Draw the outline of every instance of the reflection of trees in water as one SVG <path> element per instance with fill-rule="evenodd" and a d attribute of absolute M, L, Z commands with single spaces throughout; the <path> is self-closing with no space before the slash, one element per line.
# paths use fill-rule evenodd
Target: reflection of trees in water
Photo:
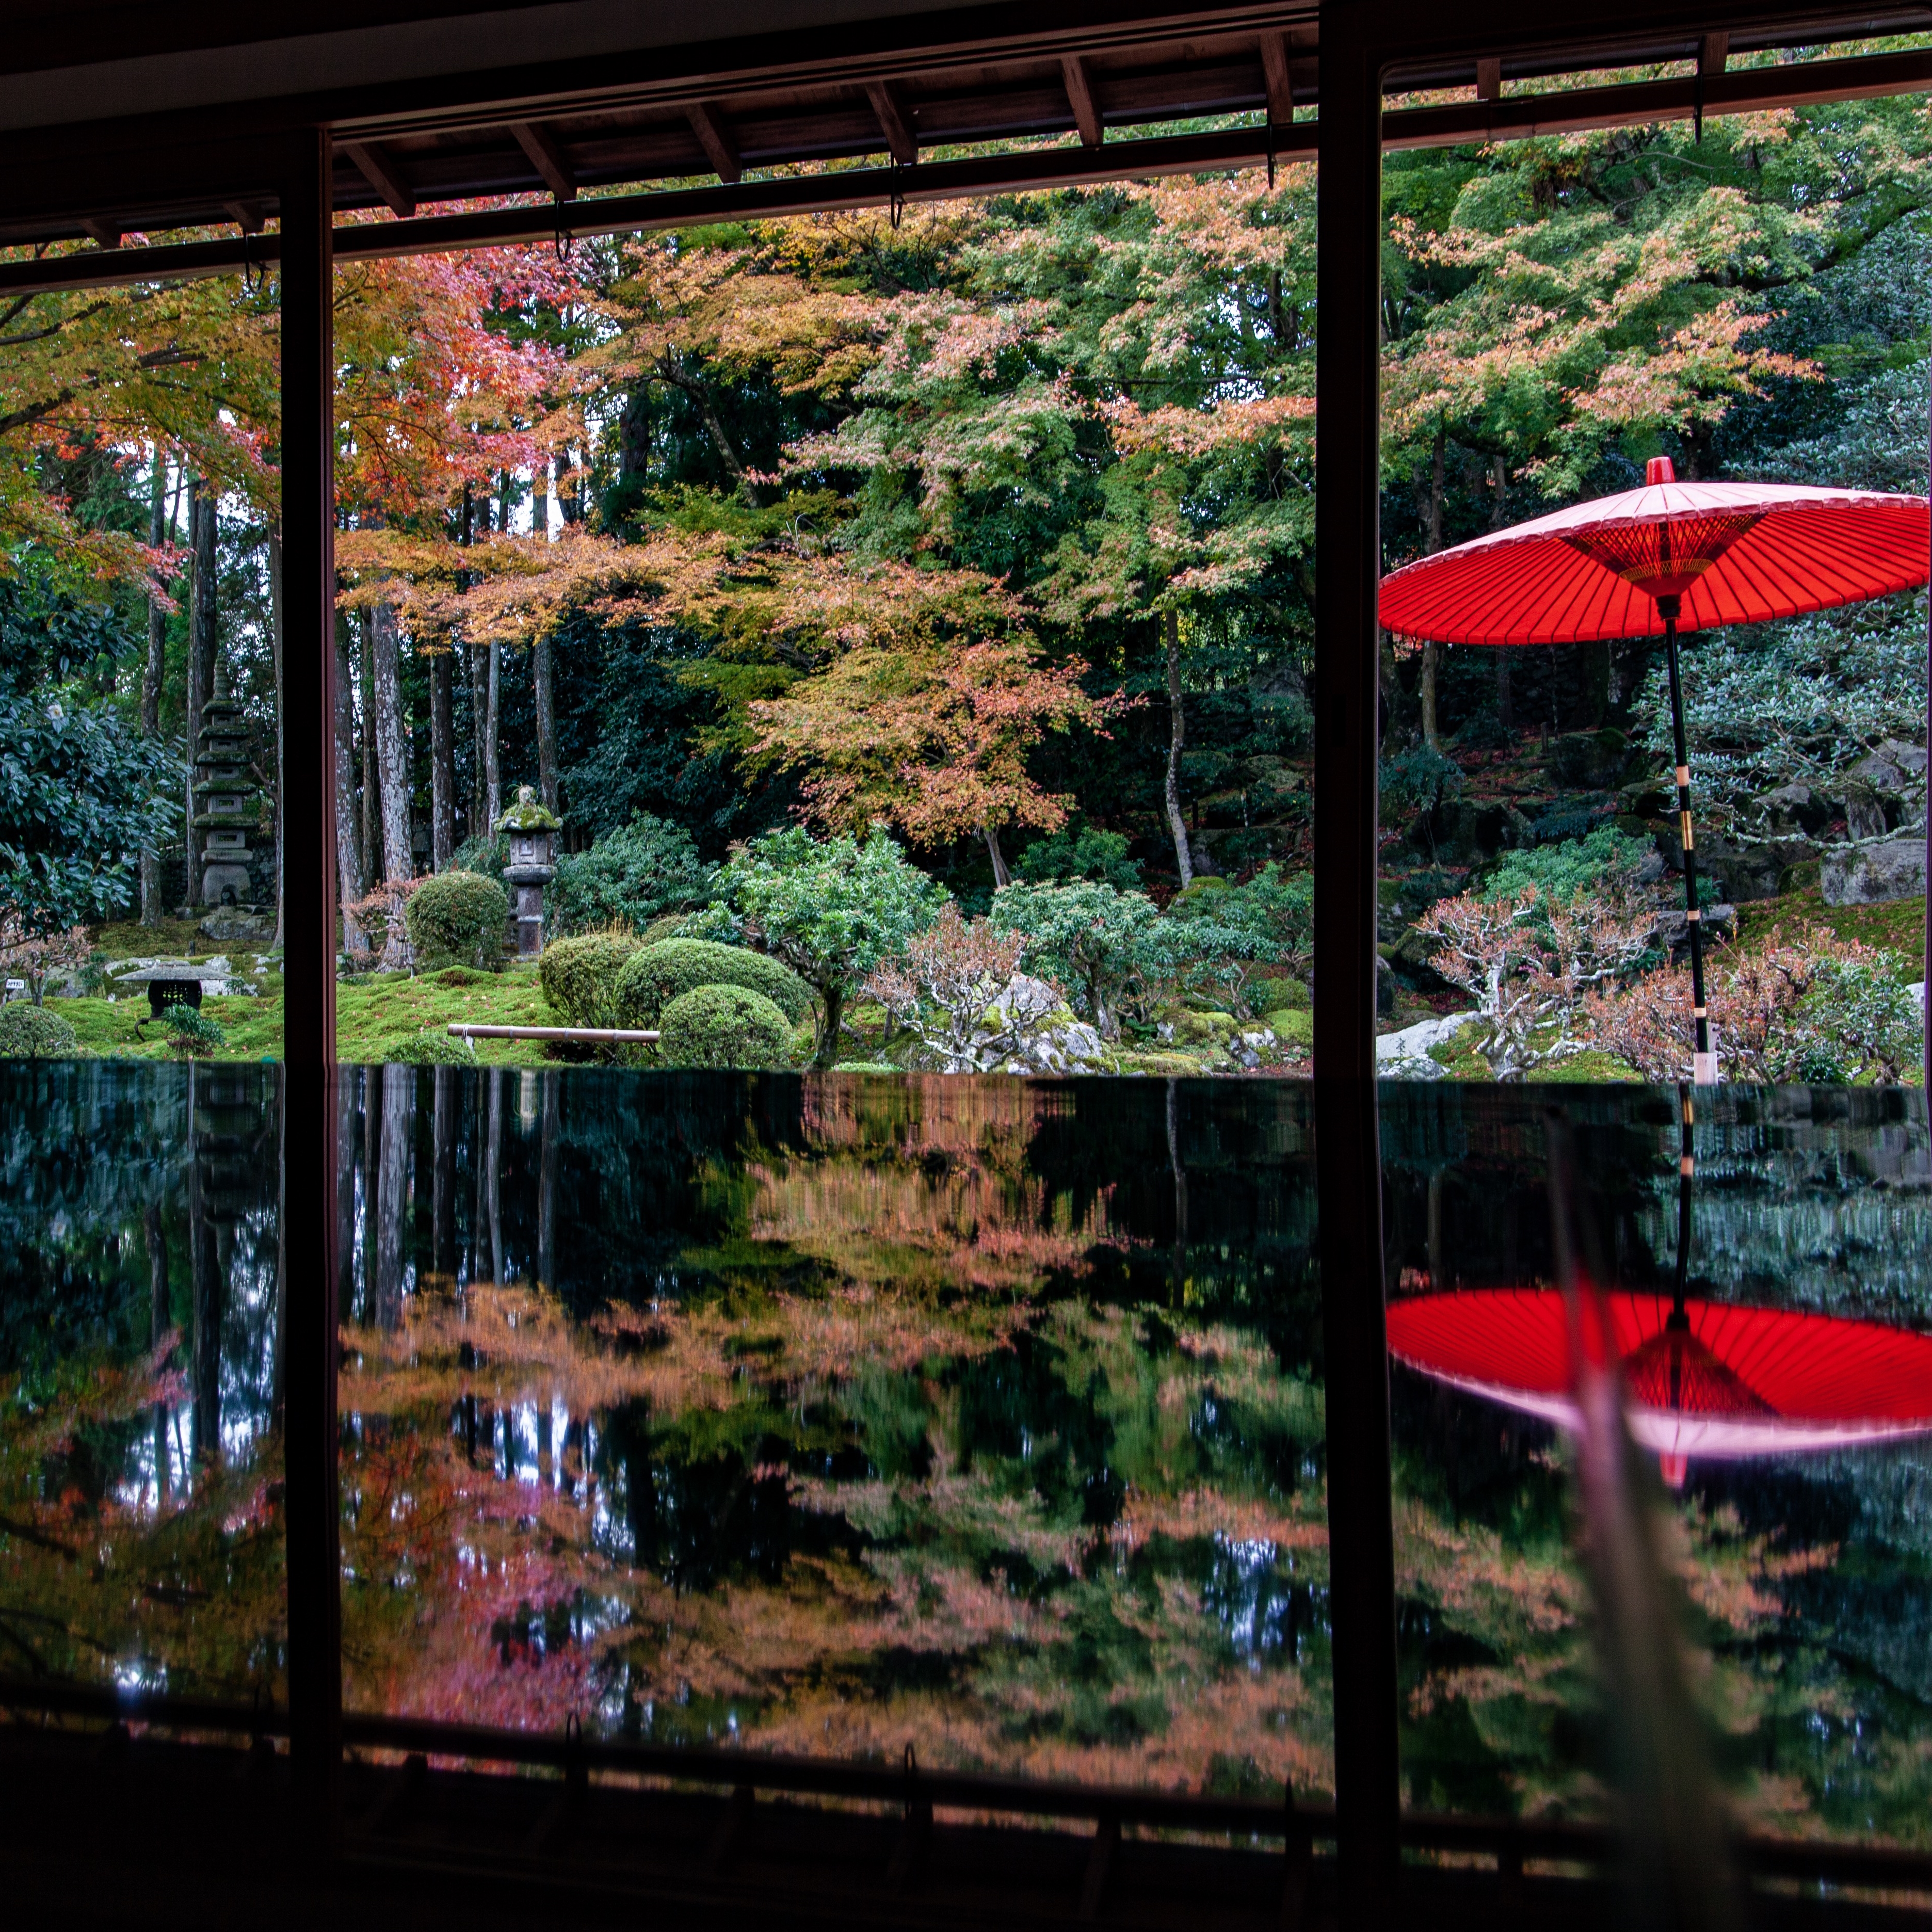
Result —
<path fill-rule="evenodd" d="M 0 1667 L 245 1696 L 272 1688 L 280 1670 L 282 1547 L 275 1482 L 278 1294 L 274 1076 L 250 1069 L 78 1066 L 0 1070 Z"/>
<path fill-rule="evenodd" d="M 1306 1136 L 1282 1136 L 1220 1102 L 1176 1116 L 1120 1104 L 1120 1090 L 983 1084 L 626 1078 L 592 1075 L 524 1091 L 484 1075 L 417 1107 L 412 1160 L 432 1203 L 401 1276 L 412 1285 L 393 1329 L 359 1281 L 344 1382 L 350 1684 L 358 1700 L 549 1725 L 575 1708 L 662 1737 L 735 1734 L 771 1747 L 892 1752 L 1079 1775 L 1320 1787 L 1328 1781 L 1325 1549 L 1308 1301 L 1276 1290 L 1306 1280 L 1306 1252 L 1262 1231 L 1308 1232 L 1305 1204 L 1283 1218 L 1276 1196 L 1305 1184 Z M 1197 1162 L 1210 1200 L 1230 1210 L 1200 1240 L 1173 1226 L 1175 1160 Z M 376 1094 L 378 1187 L 392 1112 L 386 1086 Z M 438 1241 L 464 1262 L 448 1282 L 433 1265 Z"/>
<path fill-rule="evenodd" d="M 1932 1558 L 1932 1508 L 1922 1443 L 1773 1463 L 1692 1463 L 1689 1488 L 1674 1504 L 1678 1558 L 1728 1782 L 1748 1816 L 1761 1827 L 1927 1840 L 1932 1618 L 1921 1582 Z M 1563 1448 L 1550 1430 L 1397 1370 L 1394 1384 L 1399 1590 L 1407 1717 L 1404 1752 L 1412 1802 L 1480 1808 L 1594 1810 L 1594 1683 L 1579 1571 L 1571 1560 Z M 1932 1316 L 1932 1171 L 1918 1097 L 1858 1090 L 1762 1094 L 1743 1090 L 1701 1098 L 1690 1276 L 1720 1299 L 1821 1310 L 1923 1328 Z M 1548 1225 L 1536 1095 L 1430 1088 L 1383 1106 L 1390 1278 L 1479 1286 L 1548 1276 Z M 1619 1280 L 1632 1286 L 1668 1282 L 1676 1257 L 1677 1123 L 1670 1094 L 1600 1091 L 1564 1096 Z"/>

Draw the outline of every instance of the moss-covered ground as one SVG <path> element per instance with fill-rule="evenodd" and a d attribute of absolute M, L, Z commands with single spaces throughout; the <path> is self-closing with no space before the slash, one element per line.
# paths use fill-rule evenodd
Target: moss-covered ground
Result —
<path fill-rule="evenodd" d="M 556 1024 L 544 1001 L 533 968 L 512 968 L 499 974 L 468 974 L 459 968 L 438 976 L 370 975 L 338 985 L 338 1054 L 344 1063 L 380 1063 L 425 1028 L 442 1030 L 451 1022 L 518 1025 Z M 74 1026 L 81 1045 L 96 1054 L 148 1058 L 170 1058 L 168 1037 L 158 1025 L 138 1026 L 148 1012 L 145 995 L 61 1000 L 55 1008 Z M 266 976 L 260 996 L 209 997 L 202 1008 L 227 1032 L 226 1045 L 216 1058 L 252 1060 L 280 1057 L 283 1007 L 280 976 Z M 542 1042 L 484 1040 L 476 1042 L 476 1057 L 483 1064 L 534 1066 L 544 1064 Z"/>

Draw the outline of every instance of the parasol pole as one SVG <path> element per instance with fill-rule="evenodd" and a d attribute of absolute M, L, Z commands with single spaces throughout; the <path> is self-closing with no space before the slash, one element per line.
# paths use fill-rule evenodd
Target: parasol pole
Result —
<path fill-rule="evenodd" d="M 1927 710 L 1927 743 L 1928 755 L 1926 806 L 1927 883 L 1924 928 L 1924 956 L 1921 964 L 1924 980 L 1923 1007 L 1924 1084 L 1922 1089 L 1928 1110 L 1932 1110 L 1932 556 L 1928 556 L 1928 615 Z M 1928 431 L 1928 497 L 1932 499 L 1932 356 L 1929 356 Z M 1932 1124 L 1932 1112 L 1928 1112 L 1928 1122 Z"/>
<path fill-rule="evenodd" d="M 1692 976 L 1695 1042 L 1693 1082 L 1700 1086 L 1717 1084 L 1716 1055 L 1711 1049 L 1706 994 L 1694 842 L 1690 807 L 1690 777 L 1682 698 L 1676 622 L 1681 606 L 1678 595 L 1666 593 L 1657 598 L 1658 607 L 1664 623 L 1676 760 L 1676 774 Z"/>

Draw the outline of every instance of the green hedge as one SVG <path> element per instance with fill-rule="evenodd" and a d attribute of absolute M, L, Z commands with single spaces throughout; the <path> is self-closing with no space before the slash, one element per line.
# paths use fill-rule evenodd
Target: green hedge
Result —
<path fill-rule="evenodd" d="M 507 896 L 497 883 L 476 872 L 451 869 L 424 881 L 410 896 L 405 910 L 406 928 L 420 964 L 428 966 L 452 961 L 467 967 L 494 965 L 501 960 L 510 909 Z"/>
<path fill-rule="evenodd" d="M 449 1034 L 446 1030 L 426 1028 L 398 1046 L 388 1048 L 384 1056 L 388 1061 L 420 1066 L 449 1065 L 472 1067 L 477 1064 L 473 1045 L 467 1040 Z"/>
<path fill-rule="evenodd" d="M 553 941 L 543 950 L 539 964 L 539 980 L 546 1002 L 562 1024 L 575 1027 L 608 1028 L 622 1024 L 616 1018 L 616 995 L 620 977 L 626 965 L 639 950 L 639 942 L 632 938 L 601 933 Z"/>
<path fill-rule="evenodd" d="M 659 1057 L 664 1064 L 678 1066 L 731 1069 L 784 1066 L 789 1064 L 792 1025 L 776 1003 L 755 991 L 732 985 L 705 985 L 681 994 L 666 1004 L 659 1018 Z"/>
<path fill-rule="evenodd" d="M 13 1002 L 0 1007 L 0 1059 L 50 1059 L 79 1057 L 78 1039 L 73 1027 L 64 1018 L 46 1009 L 22 1002 Z"/>
<path fill-rule="evenodd" d="M 795 1024 L 810 1012 L 814 996 L 806 982 L 780 962 L 747 949 L 708 940 L 680 938 L 664 940 L 644 948 L 626 962 L 616 982 L 616 1006 L 620 1025 L 646 1028 L 658 1026 L 667 1007 L 679 997 L 701 986 L 737 986 L 763 995 Z"/>

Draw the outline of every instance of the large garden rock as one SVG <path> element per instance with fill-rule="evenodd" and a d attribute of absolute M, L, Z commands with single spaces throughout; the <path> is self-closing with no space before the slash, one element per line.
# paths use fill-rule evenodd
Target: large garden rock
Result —
<path fill-rule="evenodd" d="M 236 907 L 216 908 L 200 921 L 197 929 L 202 938 L 220 944 L 266 947 L 273 943 L 276 923 L 273 914 L 251 911 Z"/>
<path fill-rule="evenodd" d="M 1850 770 L 1848 777 L 1862 782 L 1880 796 L 1906 796 L 1919 790 L 1924 783 L 1928 758 L 1925 748 L 1889 737 Z"/>
<path fill-rule="evenodd" d="M 1843 905 L 1874 903 L 1920 896 L 1926 891 L 1926 851 L 1924 838 L 1916 836 L 1840 850 L 1828 855 L 1822 862 L 1820 879 L 1822 896 L 1827 904 Z"/>
<path fill-rule="evenodd" d="M 1017 1073 L 1065 1074 L 1104 1070 L 1108 1064 L 1106 1048 L 1095 1028 L 1076 1018 L 1055 987 L 1030 975 L 1015 974 L 988 1010 L 975 1043 L 987 1060 L 999 1056 L 987 1070 Z"/>
<path fill-rule="evenodd" d="M 1420 1022 L 1396 1032 L 1379 1036 L 1376 1042 L 1377 1074 L 1382 1078 L 1433 1080 L 1445 1077 L 1446 1070 L 1430 1056 L 1430 1048 L 1454 1037 L 1476 1014 L 1470 1010 Z"/>

